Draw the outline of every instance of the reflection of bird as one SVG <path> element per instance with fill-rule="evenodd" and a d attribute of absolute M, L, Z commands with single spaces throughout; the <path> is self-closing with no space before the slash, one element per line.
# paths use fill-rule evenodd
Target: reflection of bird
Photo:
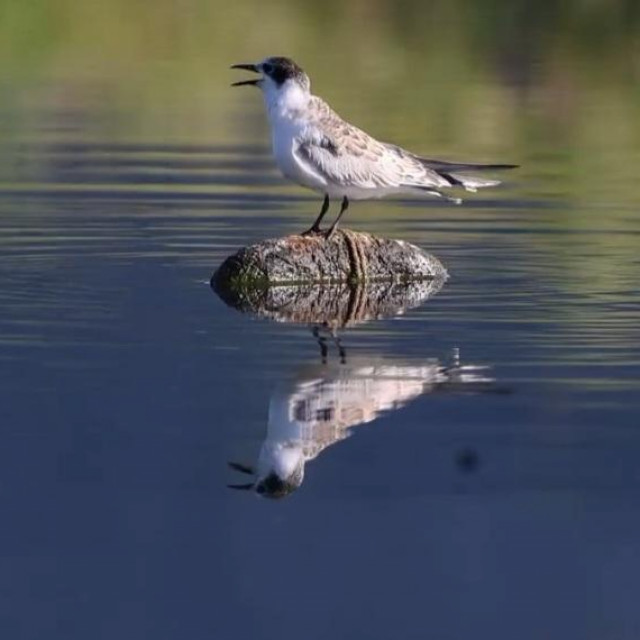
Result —
<path fill-rule="evenodd" d="M 272 132 L 273 150 L 277 164 L 284 175 L 295 182 L 325 194 L 321 212 L 308 232 L 319 232 L 321 221 L 329 207 L 329 198 L 342 198 L 341 210 L 326 236 L 331 235 L 349 204 L 349 199 L 363 199 L 378 198 L 390 194 L 420 191 L 433 195 L 446 197 L 439 189 L 460 188 L 470 191 L 499 184 L 497 180 L 466 175 L 466 172 L 512 168 L 516 165 L 453 163 L 423 158 L 394 145 L 381 142 L 339 117 L 326 102 L 310 93 L 310 79 L 293 60 L 282 57 L 270 57 L 257 64 L 237 64 L 232 67 L 263 74 L 260 78 L 236 82 L 233 86 L 252 85 L 260 87 L 263 91 Z"/>
<path fill-rule="evenodd" d="M 456 354 L 452 366 L 444 366 L 435 360 L 413 365 L 375 359 L 361 359 L 348 365 L 313 367 L 300 374 L 295 381 L 278 390 L 272 397 L 270 402 L 266 437 L 262 445 L 256 468 L 236 463 L 229 463 L 236 470 L 257 476 L 253 482 L 228 486 L 238 489 L 254 489 L 257 493 L 267 497 L 283 497 L 298 488 L 303 481 L 305 464 L 331 445 L 349 436 L 351 428 L 375 420 L 381 413 L 398 409 L 420 395 L 442 389 L 463 389 L 466 385 L 490 382 L 482 373 L 484 367 L 460 364 Z"/>

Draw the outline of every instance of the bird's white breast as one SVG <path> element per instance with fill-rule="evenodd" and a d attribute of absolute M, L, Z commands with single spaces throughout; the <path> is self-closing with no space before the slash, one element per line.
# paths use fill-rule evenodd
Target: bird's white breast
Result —
<path fill-rule="evenodd" d="M 282 91 L 276 96 L 265 95 L 269 121 L 271 127 L 273 152 L 276 163 L 281 172 L 288 178 L 295 182 L 315 190 L 323 191 L 326 186 L 326 180 L 309 166 L 301 161 L 296 152 L 301 141 L 308 137 L 313 126 L 304 115 L 305 101 L 305 96 L 301 95 L 294 88 L 289 91 Z"/>

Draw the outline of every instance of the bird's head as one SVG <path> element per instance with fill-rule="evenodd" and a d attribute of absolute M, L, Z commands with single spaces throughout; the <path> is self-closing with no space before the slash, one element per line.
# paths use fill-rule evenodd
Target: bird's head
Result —
<path fill-rule="evenodd" d="M 257 494 L 263 497 L 275 499 L 286 497 L 296 490 L 302 484 L 303 476 L 303 469 L 301 468 L 294 473 L 286 477 L 281 477 L 273 471 L 256 482 L 254 489 Z"/>
<path fill-rule="evenodd" d="M 310 90 L 310 80 L 306 73 L 290 58 L 282 57 L 269 57 L 258 63 L 250 64 L 235 64 L 230 68 L 241 69 L 261 74 L 261 77 L 232 83 L 232 86 L 245 86 L 249 85 L 261 88 L 267 98 L 279 95 L 281 92 L 292 89 L 302 90 L 303 93 L 308 94 Z"/>
<path fill-rule="evenodd" d="M 263 475 L 258 477 L 251 482 L 240 484 L 231 484 L 227 485 L 228 488 L 247 491 L 253 490 L 258 496 L 275 499 L 286 497 L 301 486 L 304 476 L 304 464 L 300 462 L 286 475 L 281 469 L 279 473 L 272 469 Z M 233 462 L 229 462 L 229 466 L 233 469 L 249 475 L 256 475 L 255 471 L 252 467 L 238 463 Z"/>

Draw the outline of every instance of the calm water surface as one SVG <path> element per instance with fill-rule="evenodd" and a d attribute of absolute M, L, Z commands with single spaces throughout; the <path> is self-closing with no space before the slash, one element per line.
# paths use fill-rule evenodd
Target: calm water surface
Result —
<path fill-rule="evenodd" d="M 225 256 L 244 244 L 304 228 L 318 207 L 317 197 L 280 186 L 264 149 L 83 144 L 14 148 L 13 153 L 39 170 L 0 192 L 1 249 L 0 330 L 2 445 L 0 455 L 3 637 L 232 638 L 357 637 L 632 638 L 640 631 L 637 597 L 639 563 L 640 347 L 637 249 L 640 220 L 632 209 L 579 209 L 544 199 L 510 199 L 509 189 L 459 207 L 419 200 L 354 205 L 350 225 L 414 241 L 441 258 L 451 275 L 438 294 L 400 316 L 362 324 L 340 331 L 346 365 L 328 336 L 326 365 L 309 327 L 256 319 L 225 306 L 208 287 L 209 276 Z M 278 421 L 288 412 L 311 430 L 318 456 L 307 463 L 302 486 L 277 502 L 225 486 L 253 479 L 226 466 L 229 460 L 253 467 L 266 440 L 278 437 Z M 455 368 L 455 350 L 490 383 L 437 378 L 434 361 Z"/>

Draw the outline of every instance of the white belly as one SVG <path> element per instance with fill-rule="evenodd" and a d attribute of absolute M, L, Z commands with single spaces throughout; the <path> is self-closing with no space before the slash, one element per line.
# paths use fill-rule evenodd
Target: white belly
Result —
<path fill-rule="evenodd" d="M 303 186 L 322 192 L 326 192 L 327 186 L 326 180 L 301 162 L 296 154 L 297 144 L 300 128 L 290 121 L 273 122 L 272 144 L 275 161 L 278 167 L 285 177 Z"/>

